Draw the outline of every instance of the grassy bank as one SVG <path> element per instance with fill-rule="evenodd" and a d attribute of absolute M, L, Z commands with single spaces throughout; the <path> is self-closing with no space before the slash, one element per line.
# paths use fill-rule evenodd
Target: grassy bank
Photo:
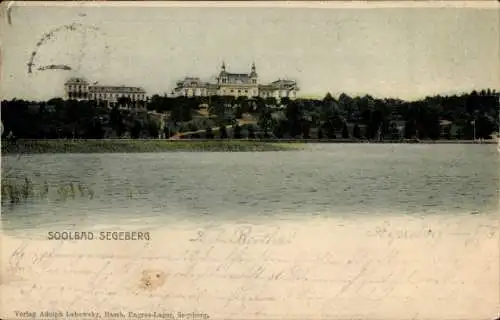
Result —
<path fill-rule="evenodd" d="M 279 142 L 283 144 L 284 143 L 308 143 L 312 144 L 317 143 L 330 143 L 334 144 L 337 143 L 344 144 L 354 143 L 360 144 L 367 143 L 374 144 L 372 143 L 381 144 L 498 144 L 495 140 L 444 140 L 421 140 L 413 139 L 391 140 L 376 140 L 354 139 L 280 139 Z M 258 140 L 264 142 L 276 142 L 276 140 Z"/>
<path fill-rule="evenodd" d="M 18 140 L 14 143 L 2 141 L 2 154 L 22 154 L 45 153 L 130 153 L 153 152 L 197 151 L 220 152 L 250 152 L 295 150 L 299 149 L 306 143 L 415 143 L 438 144 L 496 144 L 494 140 L 479 141 L 459 140 L 424 140 L 420 141 L 416 140 L 398 140 L 372 141 L 353 139 L 343 139 L 321 140 L 312 139 L 268 140 L 171 140 L 149 139 L 113 139 L 91 140 L 64 140 Z"/>
<path fill-rule="evenodd" d="M 130 153 L 153 152 L 197 151 L 226 152 L 248 152 L 277 151 L 296 150 L 299 146 L 293 146 L 275 141 L 271 143 L 262 141 L 250 140 L 169 140 L 147 139 L 143 140 L 107 139 L 105 140 L 18 140 L 14 143 L 2 141 L 2 154 L 14 154 L 53 153 Z"/>

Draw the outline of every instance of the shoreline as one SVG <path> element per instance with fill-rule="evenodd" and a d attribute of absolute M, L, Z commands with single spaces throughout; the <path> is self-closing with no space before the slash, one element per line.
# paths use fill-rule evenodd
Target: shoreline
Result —
<path fill-rule="evenodd" d="M 259 152 L 280 151 L 297 150 L 299 147 L 284 144 L 277 141 L 273 141 L 274 143 L 261 142 L 257 140 L 253 141 L 219 140 L 177 140 L 155 139 L 103 139 L 71 140 L 67 139 L 37 140 L 25 140 L 19 139 L 15 143 L 2 141 L 2 154 L 39 154 L 72 153 L 149 153 L 172 152 Z"/>
<path fill-rule="evenodd" d="M 177 140 L 163 139 L 88 139 L 84 140 L 54 139 L 32 139 L 28 140 L 20 139 L 14 143 L 2 141 L 1 154 L 36 153 L 133 153 L 189 151 L 196 152 L 202 151 L 209 152 L 250 152 L 300 150 L 300 145 L 313 144 L 337 143 L 344 144 L 497 144 L 496 140 L 485 140 L 481 141 L 467 140 L 397 140 L 372 141 L 353 139 L 232 139 L 181 139 Z"/>

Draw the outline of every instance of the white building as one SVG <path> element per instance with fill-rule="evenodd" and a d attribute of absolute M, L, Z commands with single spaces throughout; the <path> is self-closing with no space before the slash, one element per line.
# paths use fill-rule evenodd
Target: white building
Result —
<path fill-rule="evenodd" d="M 131 102 L 135 103 L 146 100 L 146 94 L 145 90 L 139 87 L 119 86 L 107 86 L 94 84 L 90 85 L 86 79 L 82 78 L 70 78 L 65 84 L 66 99 L 89 100 L 103 101 L 111 105 L 117 102 L 120 97 L 130 98 Z"/>
<path fill-rule="evenodd" d="M 296 82 L 292 80 L 278 80 L 268 84 L 259 84 L 257 71 L 254 63 L 252 65 L 250 73 L 231 73 L 226 71 L 225 63 L 223 63 L 216 83 L 205 82 L 196 77 L 187 77 L 182 80 L 177 82 L 173 94 L 176 96 L 186 96 L 190 97 L 197 96 L 211 96 L 215 95 L 224 96 L 232 96 L 236 97 L 245 96 L 249 98 L 254 97 L 263 97 L 261 98 L 274 97 L 277 99 L 288 97 L 294 99 L 299 89 Z"/>

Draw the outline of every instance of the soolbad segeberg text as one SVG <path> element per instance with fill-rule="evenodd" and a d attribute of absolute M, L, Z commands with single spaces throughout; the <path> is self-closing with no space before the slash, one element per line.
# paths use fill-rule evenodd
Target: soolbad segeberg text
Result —
<path fill-rule="evenodd" d="M 102 231 L 98 232 L 86 231 L 59 231 L 55 232 L 51 231 L 47 234 L 47 240 L 111 240 L 109 241 L 118 240 L 150 240 L 150 232 L 121 231 Z"/>

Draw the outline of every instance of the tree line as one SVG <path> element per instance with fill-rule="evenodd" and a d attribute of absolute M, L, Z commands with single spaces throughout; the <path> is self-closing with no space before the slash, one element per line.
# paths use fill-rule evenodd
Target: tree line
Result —
<path fill-rule="evenodd" d="M 351 138 L 372 140 L 425 139 L 490 139 L 492 134 L 499 131 L 499 92 L 488 89 L 447 96 L 436 95 L 413 101 L 391 98 L 375 98 L 369 95 L 352 97 L 344 93 L 336 98 L 329 93 L 322 99 L 295 99 L 254 98 L 223 96 L 201 97 L 172 97 L 153 95 L 148 102 L 134 103 L 127 98 L 121 98 L 111 106 L 99 101 L 79 101 L 56 98 L 47 101 L 3 100 L 1 106 L 1 118 L 4 128 L 2 138 L 12 133 L 16 138 L 35 139 L 97 139 L 109 137 L 150 138 L 168 138 L 183 132 L 196 132 L 188 137 L 195 138 L 277 138 L 322 139 Z M 239 125 L 240 120 L 249 119 L 247 123 Z"/>

